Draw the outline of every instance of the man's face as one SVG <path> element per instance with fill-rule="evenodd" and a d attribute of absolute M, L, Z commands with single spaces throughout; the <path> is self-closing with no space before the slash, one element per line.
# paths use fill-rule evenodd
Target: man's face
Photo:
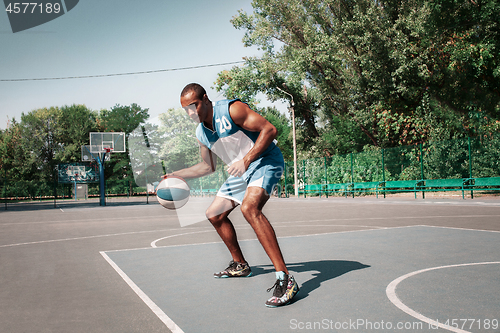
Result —
<path fill-rule="evenodd" d="M 198 123 L 202 122 L 205 120 L 207 113 L 206 100 L 208 100 L 205 94 L 202 100 L 199 99 L 194 92 L 190 92 L 185 95 L 181 97 L 181 104 L 183 108 L 187 113 L 189 117 Z"/>

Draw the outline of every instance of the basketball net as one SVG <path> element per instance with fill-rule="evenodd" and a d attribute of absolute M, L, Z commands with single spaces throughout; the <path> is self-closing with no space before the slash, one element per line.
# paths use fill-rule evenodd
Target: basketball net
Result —
<path fill-rule="evenodd" d="M 102 163 L 104 163 L 106 158 L 106 155 L 112 153 L 110 152 L 114 149 L 112 148 L 108 147 L 106 148 L 102 148 L 104 149 L 104 153 L 102 153 L 102 155 L 100 157 L 102 161 Z"/>

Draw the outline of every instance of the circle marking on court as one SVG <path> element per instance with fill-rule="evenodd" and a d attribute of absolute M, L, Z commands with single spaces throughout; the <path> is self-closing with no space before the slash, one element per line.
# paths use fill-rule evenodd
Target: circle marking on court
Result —
<path fill-rule="evenodd" d="M 466 266 L 483 265 L 500 264 L 500 260 L 496 262 L 484 262 L 472 263 L 460 264 L 441 266 L 423 269 L 412 272 L 399 277 L 391 282 L 386 289 L 386 294 L 390 301 L 397 307 L 404 312 L 434 327 L 439 327 L 453 332 L 460 333 L 470 333 L 470 332 L 451 326 L 444 324 L 426 317 L 405 305 L 398 297 L 396 293 L 396 289 L 399 283 L 408 278 L 425 272 L 446 268 L 464 267 Z"/>

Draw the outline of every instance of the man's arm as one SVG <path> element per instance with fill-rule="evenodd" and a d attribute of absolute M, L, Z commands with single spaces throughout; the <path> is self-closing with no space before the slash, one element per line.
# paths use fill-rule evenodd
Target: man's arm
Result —
<path fill-rule="evenodd" d="M 234 176 L 241 176 L 248 168 L 250 164 L 255 160 L 264 152 L 277 136 L 277 129 L 263 117 L 254 111 L 250 109 L 248 105 L 240 101 L 236 101 L 230 105 L 229 113 L 234 123 L 247 130 L 260 133 L 251 150 L 245 155 L 243 159 L 232 164 L 228 169 L 228 173 Z"/>
<path fill-rule="evenodd" d="M 204 145 L 200 143 L 200 153 L 203 161 L 191 167 L 179 170 L 163 176 L 163 178 L 170 176 L 177 176 L 185 179 L 196 178 L 208 175 L 215 172 L 216 166 L 216 159 L 212 152 Z"/>

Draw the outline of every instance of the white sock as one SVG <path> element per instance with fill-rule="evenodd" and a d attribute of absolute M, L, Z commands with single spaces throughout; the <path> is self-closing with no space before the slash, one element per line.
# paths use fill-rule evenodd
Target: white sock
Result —
<path fill-rule="evenodd" d="M 280 280 L 285 280 L 285 275 L 287 274 L 283 271 L 278 271 L 280 272 L 276 272 L 276 278 Z"/>

